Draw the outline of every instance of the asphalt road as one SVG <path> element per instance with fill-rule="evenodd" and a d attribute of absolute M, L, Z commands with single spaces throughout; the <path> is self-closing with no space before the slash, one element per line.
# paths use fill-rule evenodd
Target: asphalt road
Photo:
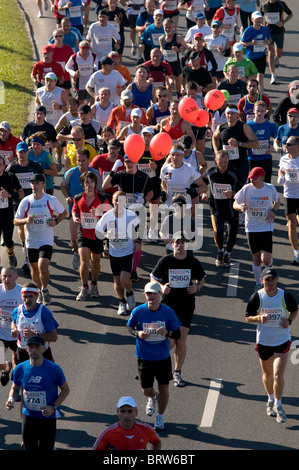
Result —
<path fill-rule="evenodd" d="M 216 268 L 214 262 L 216 254 L 207 205 L 204 205 L 203 218 L 204 234 L 202 247 L 196 254 L 207 273 L 206 283 L 197 299 L 196 312 L 188 339 L 188 353 L 183 372 L 188 387 L 179 390 L 170 383 L 170 401 L 165 415 L 166 429 L 160 433 L 164 450 L 181 451 L 191 454 L 198 450 L 298 450 L 299 406 L 299 376 L 295 348 L 290 356 L 285 376 L 285 391 L 283 403 L 289 421 L 281 425 L 265 415 L 266 400 L 257 356 L 254 350 L 256 328 L 245 323 L 244 316 L 246 305 L 255 285 L 244 229 L 240 228 L 237 244 L 232 255 L 233 262 L 230 271 Z M 116 316 L 117 301 L 114 294 L 109 262 L 106 258 L 101 261 L 101 273 L 99 281 L 100 299 L 80 303 L 75 300 L 80 284 L 79 274 L 73 270 L 67 219 L 56 228 L 55 249 L 51 267 L 50 289 L 53 301 L 51 309 L 59 324 L 59 338 L 53 349 L 55 360 L 64 370 L 71 392 L 63 406 L 63 418 L 58 424 L 56 448 L 62 450 L 87 450 L 91 448 L 98 433 L 107 425 L 116 421 L 115 409 L 118 398 L 123 395 L 133 395 L 138 402 L 140 419 L 152 424 L 155 420 L 144 415 L 146 400 L 141 393 L 134 354 L 134 338 L 129 335 L 125 327 L 127 318 Z M 288 83 L 298 76 L 299 61 L 297 51 L 299 7 L 296 0 L 288 0 L 287 4 L 293 10 L 295 18 L 288 24 L 284 55 L 278 72 L 279 84 L 270 86 L 268 74 L 265 80 L 265 92 L 270 97 L 273 107 L 287 92 Z M 277 215 L 274 236 L 274 264 L 279 272 L 281 284 L 298 297 L 298 268 L 291 266 L 292 252 L 288 240 L 284 212 L 282 207 Z M 9 413 L 4 406 L 8 392 L 8 386 L 0 389 L 0 450 L 20 450 L 21 426 L 18 407 Z M 55 27 L 53 18 L 36 19 L 35 1 L 21 0 L 20 4 L 28 20 L 36 57 Z M 134 285 L 137 303 L 144 302 L 143 288 L 155 263 L 165 252 L 164 246 L 145 243 L 139 269 L 140 281 Z M 292 324 L 293 345 L 294 349 L 299 335 L 298 321 Z M 124 63 L 132 68 L 134 64 L 127 45 L 124 54 Z M 210 167 L 212 163 L 210 144 L 208 140 L 206 158 Z M 59 188 L 62 177 L 61 173 L 56 179 L 56 195 L 60 197 Z M 23 259 L 18 245 L 16 251 L 21 267 Z M 6 263 L 3 249 L 1 249 L 2 265 Z M 19 283 L 27 281 L 20 272 Z M 274 166 L 274 183 L 276 180 L 277 162 Z M 92 11 L 91 21 L 96 17 Z M 185 25 L 182 16 L 180 24 Z"/>

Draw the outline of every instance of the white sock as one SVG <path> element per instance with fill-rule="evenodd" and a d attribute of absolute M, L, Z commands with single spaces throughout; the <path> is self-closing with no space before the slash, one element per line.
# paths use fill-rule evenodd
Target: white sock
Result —
<path fill-rule="evenodd" d="M 268 393 L 268 400 L 270 401 L 274 401 L 274 394 L 273 392 L 270 396 Z"/>
<path fill-rule="evenodd" d="M 260 279 L 261 277 L 261 273 L 262 269 L 261 266 L 252 265 L 252 268 L 253 272 L 256 282 L 257 283 L 261 283 Z"/>
<path fill-rule="evenodd" d="M 281 400 L 275 399 L 275 404 L 274 402 L 275 407 L 281 406 L 282 402 L 281 404 Z"/>

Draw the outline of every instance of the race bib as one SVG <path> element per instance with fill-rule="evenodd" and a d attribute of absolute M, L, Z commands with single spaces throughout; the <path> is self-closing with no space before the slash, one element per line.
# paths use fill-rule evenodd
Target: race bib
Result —
<path fill-rule="evenodd" d="M 70 18 L 73 18 L 80 17 L 82 13 L 82 8 L 79 4 L 79 6 L 75 6 L 69 7 L 69 12 Z"/>
<path fill-rule="evenodd" d="M 168 272 L 170 287 L 175 288 L 185 288 L 189 286 L 190 285 L 191 277 L 191 270 L 189 269 L 169 269 Z"/>
<path fill-rule="evenodd" d="M 227 151 L 229 156 L 229 160 L 235 160 L 239 159 L 239 151 L 238 147 L 231 146 L 229 145 L 223 145 L 223 150 L 225 150 Z"/>
<path fill-rule="evenodd" d="M 147 174 L 150 178 L 155 177 L 155 171 L 150 168 L 149 164 L 138 164 L 138 169 L 143 172 Z"/>
<path fill-rule="evenodd" d="M 0 326 L 6 330 L 8 330 L 10 333 L 11 328 L 12 318 L 11 314 L 7 311 L 3 309 L 0 309 Z"/>
<path fill-rule="evenodd" d="M 29 189 L 31 188 L 31 184 L 30 181 L 33 175 L 33 173 L 31 172 L 27 173 L 17 173 L 16 175 L 22 188 L 25 189 Z"/>
<path fill-rule="evenodd" d="M 213 195 L 215 199 L 227 199 L 224 193 L 226 191 L 230 191 L 232 188 L 230 184 L 224 184 L 214 183 L 213 188 Z"/>
<path fill-rule="evenodd" d="M 93 216 L 89 213 L 81 213 L 81 224 L 82 228 L 87 229 L 95 229 L 96 225 L 98 221 L 98 217 L 94 216 Z"/>
<path fill-rule="evenodd" d="M 275 327 L 279 326 L 282 321 L 285 317 L 285 313 L 283 309 L 281 308 L 262 308 L 261 310 L 261 314 L 267 314 L 268 316 L 268 321 L 265 323 L 263 323 L 263 326 L 271 327 Z"/>
<path fill-rule="evenodd" d="M 258 41 L 253 47 L 253 52 L 257 53 L 261 53 L 265 51 L 266 48 L 265 43 L 264 41 Z"/>
<path fill-rule="evenodd" d="M 8 198 L 0 197 L 0 209 L 8 208 L 9 207 L 9 203 Z"/>
<path fill-rule="evenodd" d="M 248 216 L 249 220 L 253 221 L 257 221 L 260 222 L 265 221 L 267 214 L 267 209 L 263 207 L 260 207 L 256 208 L 249 208 L 247 211 Z"/>
<path fill-rule="evenodd" d="M 286 169 L 285 172 L 285 180 L 289 183 L 294 184 L 298 183 L 299 179 L 299 169 L 297 168 L 293 168 L 295 169 Z"/>
<path fill-rule="evenodd" d="M 266 22 L 270 24 L 275 24 L 279 22 L 280 20 L 280 16 L 279 12 L 267 12 L 269 13 L 265 13 Z"/>
<path fill-rule="evenodd" d="M 49 227 L 48 223 L 49 219 L 48 215 L 41 215 L 37 214 L 39 215 L 31 215 L 31 218 L 32 216 L 34 220 L 33 224 L 28 224 L 30 225 L 26 226 L 30 228 L 30 231 L 34 230 L 44 230 L 48 228 L 50 228 Z"/>
<path fill-rule="evenodd" d="M 269 148 L 269 141 L 267 140 L 260 140 L 262 141 L 258 141 L 259 145 L 260 146 L 256 149 L 252 149 L 252 154 L 255 155 L 261 155 L 266 154 Z"/>
<path fill-rule="evenodd" d="M 177 61 L 177 53 L 175 51 L 169 50 L 163 50 L 164 59 L 168 62 L 173 62 Z"/>
<path fill-rule="evenodd" d="M 24 406 L 28 409 L 35 411 L 41 411 L 42 408 L 46 406 L 46 392 L 44 391 L 30 391 L 24 390 L 23 392 Z"/>
<path fill-rule="evenodd" d="M 161 321 L 156 321 L 158 322 L 150 323 L 143 323 L 142 327 L 143 331 L 144 331 L 150 334 L 150 336 L 149 337 L 145 339 L 145 341 L 152 342 L 160 342 L 164 340 L 165 339 L 165 335 L 162 336 L 156 331 L 161 328 L 166 328 L 165 326 L 165 322 Z"/>

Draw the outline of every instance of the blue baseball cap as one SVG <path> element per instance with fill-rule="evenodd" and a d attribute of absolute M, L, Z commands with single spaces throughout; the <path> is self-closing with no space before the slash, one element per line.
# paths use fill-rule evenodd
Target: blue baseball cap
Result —
<path fill-rule="evenodd" d="M 16 151 L 28 151 L 29 149 L 29 148 L 26 142 L 20 142 L 17 144 Z"/>

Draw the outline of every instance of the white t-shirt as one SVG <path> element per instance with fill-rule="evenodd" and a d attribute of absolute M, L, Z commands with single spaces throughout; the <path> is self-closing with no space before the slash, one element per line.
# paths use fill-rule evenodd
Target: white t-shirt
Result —
<path fill-rule="evenodd" d="M 120 36 L 115 26 L 109 23 L 105 26 L 101 26 L 98 21 L 95 23 L 91 24 L 88 32 L 86 38 L 87 40 L 91 41 L 91 48 L 92 52 L 96 53 L 97 57 L 97 60 L 101 59 L 103 56 L 107 55 L 111 52 L 112 48 L 112 38 L 119 42 Z"/>
<path fill-rule="evenodd" d="M 48 245 L 53 246 L 54 240 L 54 229 L 48 225 L 48 221 L 53 218 L 54 213 L 58 214 L 63 213 L 65 209 L 64 207 L 55 196 L 52 196 L 45 193 L 41 199 L 35 199 L 32 194 L 22 199 L 18 208 L 16 215 L 17 218 L 25 218 L 29 216 L 34 216 L 34 224 L 25 224 L 26 247 L 29 248 L 37 249 L 44 245 Z"/>
<path fill-rule="evenodd" d="M 172 199 L 176 193 L 185 194 L 187 206 L 191 204 L 191 199 L 190 195 L 186 193 L 186 191 L 194 181 L 198 179 L 201 175 L 194 167 L 187 163 L 183 163 L 183 165 L 179 168 L 174 168 L 172 164 L 168 164 L 164 165 L 161 169 L 160 178 L 167 183 L 167 197 L 166 204 L 171 207 Z"/>
<path fill-rule="evenodd" d="M 299 199 L 299 156 L 295 159 L 291 159 L 287 154 L 281 157 L 279 164 L 279 169 L 285 173 L 284 194 L 285 198 L 294 198 Z"/>
<path fill-rule="evenodd" d="M 201 29 L 196 26 L 191 27 L 187 32 L 187 33 L 185 37 L 185 42 L 190 43 L 194 42 L 193 41 L 194 35 L 197 33 L 202 33 L 204 37 L 208 35 L 212 34 L 212 29 L 208 26 L 207 25 L 203 25 Z"/>
<path fill-rule="evenodd" d="M 0 338 L 7 341 L 15 341 L 16 339 L 11 336 L 12 311 L 19 305 L 23 303 L 21 296 L 21 292 L 22 286 L 18 283 L 12 290 L 6 290 L 3 284 L 0 284 Z"/>
<path fill-rule="evenodd" d="M 117 93 L 117 87 L 123 87 L 126 83 L 126 81 L 122 75 L 116 70 L 112 70 L 109 75 L 105 75 L 100 71 L 93 73 L 90 77 L 86 85 L 93 89 L 97 95 L 101 87 L 109 88 L 111 94 L 110 99 L 111 102 L 116 105 L 119 105 L 120 99 Z"/>
<path fill-rule="evenodd" d="M 248 207 L 245 213 L 245 232 L 260 232 L 273 231 L 273 223 L 266 222 L 265 220 L 274 203 L 278 201 L 278 194 L 274 185 L 265 182 L 263 188 L 256 188 L 250 183 L 243 186 L 240 191 L 235 194 L 234 198 L 237 203 L 241 204 L 245 203 Z"/>
<path fill-rule="evenodd" d="M 134 249 L 134 241 L 133 237 L 136 238 L 136 233 L 135 229 L 139 224 L 140 221 L 135 212 L 125 209 L 123 216 L 119 218 L 115 216 L 114 209 L 112 209 L 104 214 L 97 224 L 96 227 L 96 236 L 100 239 L 104 237 L 109 239 L 109 255 L 116 257 L 123 257 L 132 254 Z"/>

